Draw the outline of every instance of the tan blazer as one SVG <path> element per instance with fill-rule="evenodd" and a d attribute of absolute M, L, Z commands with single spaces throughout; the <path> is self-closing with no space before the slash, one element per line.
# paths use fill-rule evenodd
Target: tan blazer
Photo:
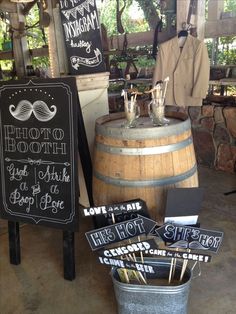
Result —
<path fill-rule="evenodd" d="M 167 41 L 160 45 L 154 72 L 153 77 L 153 86 L 160 80 L 164 80 L 167 76 L 170 79 L 167 90 L 165 103 L 166 105 L 181 106 L 202 106 L 202 99 L 205 98 L 208 90 L 209 77 L 210 67 L 207 49 L 205 43 L 190 35 L 188 35 L 181 52 L 178 41 L 178 36 L 175 37 Z"/>

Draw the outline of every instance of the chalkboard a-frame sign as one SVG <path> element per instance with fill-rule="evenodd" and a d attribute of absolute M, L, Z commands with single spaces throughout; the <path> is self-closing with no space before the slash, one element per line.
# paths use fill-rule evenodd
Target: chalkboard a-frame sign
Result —
<path fill-rule="evenodd" d="M 77 211 L 78 198 L 77 143 L 77 91 L 74 77 L 61 79 L 17 81 L 7 82 L 0 85 L 0 131 L 1 149 L 0 153 L 1 169 L 1 203 L 0 211 L 1 217 L 13 221 L 20 221 L 60 228 L 65 230 L 76 231 L 78 222 Z"/>
<path fill-rule="evenodd" d="M 59 1 L 62 25 L 64 34 L 65 41 L 70 74 L 76 75 L 103 72 L 105 71 L 105 66 L 103 56 L 100 28 L 97 9 L 95 0 L 61 0 Z"/>

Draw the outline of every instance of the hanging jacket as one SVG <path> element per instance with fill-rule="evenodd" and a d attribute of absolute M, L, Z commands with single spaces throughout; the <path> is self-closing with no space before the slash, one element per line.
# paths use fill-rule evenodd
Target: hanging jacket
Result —
<path fill-rule="evenodd" d="M 208 90 L 209 77 L 210 67 L 207 49 L 204 42 L 188 34 L 182 50 L 179 46 L 179 38 L 177 36 L 165 42 L 160 45 L 154 72 L 153 77 L 153 87 L 157 81 L 163 80 L 167 77 L 169 77 L 169 81 L 165 99 L 165 105 L 176 106 L 202 106 L 202 99 L 205 98 Z"/>

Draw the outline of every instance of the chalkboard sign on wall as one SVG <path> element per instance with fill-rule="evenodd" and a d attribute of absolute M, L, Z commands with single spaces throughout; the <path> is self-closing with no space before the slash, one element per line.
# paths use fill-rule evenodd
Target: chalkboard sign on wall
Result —
<path fill-rule="evenodd" d="M 78 199 L 77 142 L 77 92 L 75 78 L 66 78 L 62 79 L 39 80 L 17 81 L 0 84 L 0 120 L 1 126 L 0 130 L 1 150 L 0 158 L 1 162 L 1 203 L 0 212 L 2 217 L 9 220 L 22 221 L 50 226 L 73 231 L 77 228 L 78 219 L 77 214 Z"/>
<path fill-rule="evenodd" d="M 103 58 L 102 45 L 100 31 L 100 27 L 96 5 L 96 0 L 59 0 L 61 17 L 65 40 L 68 60 L 69 64 L 70 74 L 85 74 L 101 72 L 105 71 L 105 67 Z"/>

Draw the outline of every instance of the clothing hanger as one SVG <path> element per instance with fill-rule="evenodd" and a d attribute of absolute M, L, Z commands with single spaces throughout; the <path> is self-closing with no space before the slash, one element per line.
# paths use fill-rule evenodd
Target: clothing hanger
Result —
<path fill-rule="evenodd" d="M 183 37 L 187 37 L 189 33 L 190 32 L 188 32 L 192 25 L 191 24 L 187 24 L 185 21 L 183 24 L 182 22 L 182 29 L 183 30 L 179 31 L 178 36 L 178 38 Z"/>
<path fill-rule="evenodd" d="M 188 31 L 186 30 L 181 30 L 178 34 L 178 38 L 183 37 L 187 37 L 188 35 Z"/>

